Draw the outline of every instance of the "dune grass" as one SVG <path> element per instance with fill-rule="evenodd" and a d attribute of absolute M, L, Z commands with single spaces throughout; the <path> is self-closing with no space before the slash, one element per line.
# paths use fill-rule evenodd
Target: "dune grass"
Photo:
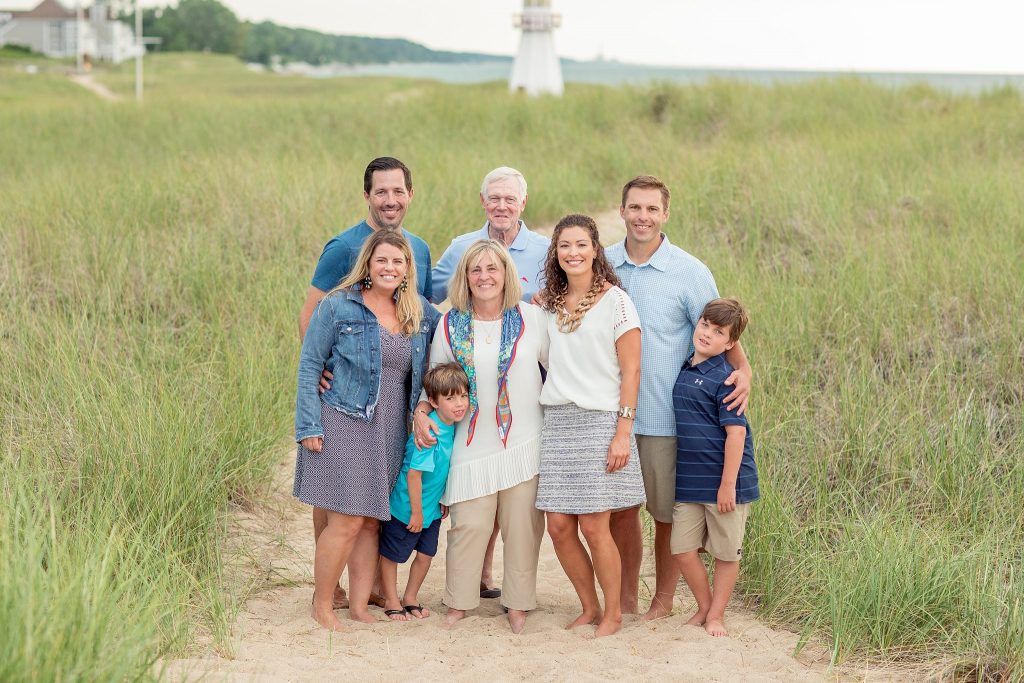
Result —
<path fill-rule="evenodd" d="M 168 54 L 147 61 L 146 105 L 103 102 L 55 74 L 27 75 L 0 64 L 0 452 L 4 456 L 0 547 L 0 680 L 144 679 L 159 676 L 159 657 L 185 651 L 202 635 L 222 648 L 241 590 L 219 557 L 229 507 L 248 504 L 269 480 L 276 446 L 289 437 L 297 350 L 296 316 L 318 253 L 327 238 L 363 217 L 361 173 L 370 157 L 393 153 L 413 167 L 416 193 L 407 222 L 439 255 L 451 237 L 479 225 L 478 183 L 487 170 L 504 163 L 522 169 L 531 183 L 527 221 L 551 221 L 570 211 L 602 211 L 616 204 L 623 181 L 653 171 L 674 189 L 670 238 L 709 264 L 723 293 L 741 297 L 753 311 L 744 342 L 756 371 L 751 415 L 764 494 L 751 518 L 740 589 L 765 619 L 830 642 L 835 662 L 858 658 L 933 663 L 942 676 L 1024 680 L 1024 360 L 1022 260 L 1024 256 L 1024 107 L 1013 89 L 959 97 L 921 86 L 893 90 L 849 79 L 770 87 L 715 82 L 699 87 L 569 87 L 564 99 L 509 98 L 503 84 L 451 86 L 398 79 L 312 80 L 251 73 L 228 58 Z M 97 76 L 116 91 L 131 94 L 131 68 Z"/>

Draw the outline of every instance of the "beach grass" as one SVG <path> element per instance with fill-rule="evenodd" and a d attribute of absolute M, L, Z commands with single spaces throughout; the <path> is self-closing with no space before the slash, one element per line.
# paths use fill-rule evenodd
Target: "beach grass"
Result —
<path fill-rule="evenodd" d="M 756 373 L 750 411 L 764 496 L 751 515 L 739 590 L 764 618 L 830 644 L 834 661 L 931 662 L 940 677 L 1024 680 L 1024 358 L 1022 261 L 1024 257 L 1024 110 L 1019 93 L 1006 88 L 966 97 L 919 86 L 891 89 L 849 78 L 769 87 L 722 81 L 699 86 L 606 87 L 570 85 L 563 99 L 510 97 L 501 83 L 466 86 L 377 78 L 317 80 L 250 72 L 229 57 L 167 54 L 148 59 L 145 104 L 131 103 L 131 65 L 95 75 L 126 100 L 106 103 L 57 74 L 26 74 L 0 60 L 0 437 L 4 463 L 0 527 L 0 680 L 143 679 L 160 676 L 160 658 L 202 646 L 230 650 L 226 635 L 244 586 L 224 568 L 225 514 L 258 498 L 273 471 L 275 447 L 291 433 L 299 308 L 322 243 L 365 215 L 360 176 L 368 159 L 390 153 L 411 165 L 416 193 L 406 224 L 429 242 L 436 259 L 452 237 L 480 225 L 479 178 L 498 164 L 518 167 L 531 182 L 526 220 L 547 223 L 569 212 L 600 212 L 617 204 L 622 183 L 637 173 L 655 172 L 674 189 L 669 237 L 712 268 L 721 293 L 740 297 L 752 311 L 744 343 Z"/>

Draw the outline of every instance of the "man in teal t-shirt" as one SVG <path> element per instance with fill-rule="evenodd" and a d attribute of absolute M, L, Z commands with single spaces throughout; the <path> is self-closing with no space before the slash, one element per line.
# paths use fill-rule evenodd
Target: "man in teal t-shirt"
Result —
<path fill-rule="evenodd" d="M 418 603 L 417 595 L 437 549 L 441 521 L 447 514 L 447 509 L 439 503 L 446 487 L 457 422 L 463 418 L 468 408 L 468 378 L 459 363 L 446 363 L 433 368 L 424 375 L 423 387 L 433 408 L 429 416 L 439 427 L 436 443 L 423 449 L 416 447 L 413 433 L 409 435 L 402 468 L 389 500 L 391 519 L 382 523 L 380 537 L 381 575 L 385 601 L 385 615 L 394 620 L 408 620 L 409 616 L 419 619 L 429 616 L 429 612 Z M 414 550 L 418 553 L 411 567 L 405 594 L 400 602 L 397 593 L 397 565 L 407 561 Z"/>

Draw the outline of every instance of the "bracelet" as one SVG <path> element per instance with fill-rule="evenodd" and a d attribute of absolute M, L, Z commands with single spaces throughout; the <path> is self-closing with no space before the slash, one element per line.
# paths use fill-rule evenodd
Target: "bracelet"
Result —
<path fill-rule="evenodd" d="M 635 419 L 636 411 L 636 407 L 624 406 L 620 406 L 617 414 L 619 418 L 628 419 Z"/>

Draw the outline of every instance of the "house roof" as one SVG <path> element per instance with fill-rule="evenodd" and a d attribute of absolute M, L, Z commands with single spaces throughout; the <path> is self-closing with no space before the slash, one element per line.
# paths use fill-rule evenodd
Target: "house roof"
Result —
<path fill-rule="evenodd" d="M 11 10 L 4 10 L 11 15 L 13 19 L 74 19 L 76 15 L 74 11 L 66 7 L 56 0 L 42 0 L 39 5 L 30 10 L 17 11 Z"/>

